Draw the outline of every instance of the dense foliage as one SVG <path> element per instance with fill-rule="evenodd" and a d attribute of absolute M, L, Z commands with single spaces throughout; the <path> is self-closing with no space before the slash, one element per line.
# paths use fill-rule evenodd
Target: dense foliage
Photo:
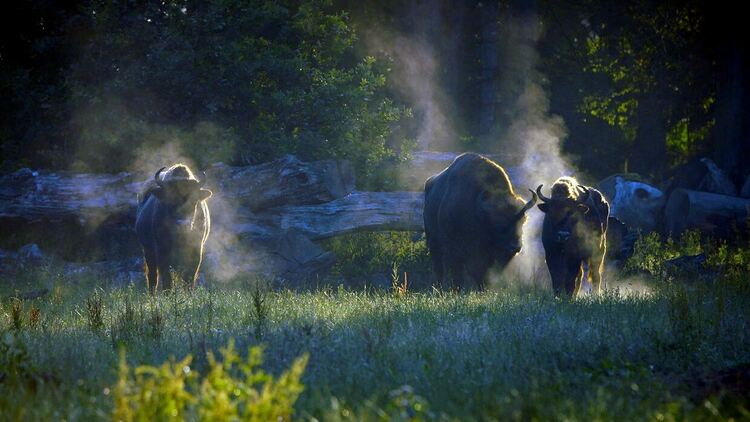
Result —
<path fill-rule="evenodd" d="M 362 183 L 387 188 L 387 162 L 406 155 L 427 125 L 434 136 L 452 139 L 433 140 L 432 147 L 505 152 L 514 149 L 502 135 L 509 126 L 528 117 L 519 109 L 527 82 L 538 84 L 542 98 L 532 111 L 562 116 L 568 133 L 562 147 L 582 170 L 599 177 L 625 170 L 657 177 L 695 157 L 708 154 L 740 184 L 748 174 L 743 163 L 750 159 L 750 85 L 746 82 L 748 49 L 741 35 L 741 14 L 698 0 L 677 4 L 643 0 L 614 4 L 596 1 L 527 3 L 514 1 L 401 3 L 396 1 L 238 0 L 135 2 L 83 0 L 62 5 L 46 1 L 9 5 L 3 13 L 3 26 L 20 28 L 0 41 L 0 132 L 3 171 L 25 166 L 97 171 L 131 169 L 144 157 L 174 145 L 179 153 L 203 166 L 213 162 L 252 163 L 295 152 L 304 159 L 340 157 L 354 160 Z M 517 45 L 529 30 L 522 25 L 538 25 L 529 52 Z M 416 109 L 412 120 L 408 107 Z"/>
<path fill-rule="evenodd" d="M 25 109 L 54 108 L 59 117 L 52 122 L 24 117 L 29 127 L 9 123 L 3 137 L 5 168 L 21 163 L 95 171 L 113 171 L 132 168 L 141 156 L 163 151 L 165 145 L 176 144 L 177 153 L 194 160 L 201 168 L 218 161 L 247 164 L 268 160 L 284 153 L 293 153 L 306 160 L 334 157 L 351 159 L 367 181 L 375 164 L 408 151 L 403 142 L 389 142 L 391 129 L 408 111 L 385 96 L 385 70 L 370 57 L 355 57 L 351 51 L 357 37 L 344 12 L 333 9 L 328 2 L 313 0 L 276 2 L 219 0 L 210 2 L 186 1 L 131 3 L 103 1 L 91 1 L 62 17 L 67 25 L 78 25 L 56 37 L 54 49 L 64 47 L 75 52 L 74 56 L 55 64 L 60 67 L 55 80 L 25 81 L 22 76 L 33 74 L 34 67 L 4 68 L 13 100 Z M 54 103 L 33 104 L 40 96 L 28 96 L 27 91 L 44 90 L 52 83 L 56 91 L 47 94 Z M 33 131 L 40 132 L 38 139 L 24 138 Z"/>
<path fill-rule="evenodd" d="M 557 7 L 549 3 L 543 13 L 549 26 L 543 45 L 544 69 L 550 76 L 554 110 L 564 115 L 573 132 L 568 146 L 572 152 L 591 160 L 596 156 L 620 154 L 619 170 L 661 175 L 666 169 L 685 162 L 698 154 L 711 154 L 711 148 L 719 145 L 714 127 L 724 117 L 716 105 L 718 93 L 727 82 L 723 67 L 727 65 L 720 49 L 725 41 L 714 37 L 718 25 L 727 24 L 720 21 L 720 13 L 710 13 L 703 2 L 684 2 L 679 4 L 645 1 L 630 2 L 613 5 L 603 2 L 585 1 Z M 596 139 L 604 134 L 608 139 Z M 613 165 L 607 162 L 593 165 Z"/>
<path fill-rule="evenodd" d="M 326 242 L 326 247 L 336 255 L 337 261 L 332 272 L 334 276 L 343 276 L 351 278 L 366 279 L 376 273 L 392 275 L 391 273 L 415 272 L 428 273 L 430 269 L 430 262 L 426 242 L 420 233 L 402 232 L 374 232 L 370 233 L 356 233 L 331 239 Z"/>

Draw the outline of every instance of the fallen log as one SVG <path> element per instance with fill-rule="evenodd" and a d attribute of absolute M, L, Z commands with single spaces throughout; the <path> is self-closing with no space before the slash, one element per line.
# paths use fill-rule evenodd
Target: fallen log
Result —
<path fill-rule="evenodd" d="M 681 189 L 676 189 L 671 194 L 665 209 L 666 228 L 669 234 L 676 236 L 688 229 L 698 229 L 706 233 L 721 237 L 731 236 L 734 230 L 746 228 L 750 206 L 750 199 L 741 198 L 719 194 Z"/>
<path fill-rule="evenodd" d="M 108 215 L 127 212 L 135 208 L 138 193 L 143 189 L 143 182 L 134 181 L 129 173 L 109 174 L 85 174 L 59 173 L 22 169 L 14 173 L 0 177 L 0 218 L 7 218 L 31 221 L 46 220 L 57 221 L 72 217 L 82 223 L 100 220 Z"/>
<path fill-rule="evenodd" d="M 261 214 L 255 214 L 239 210 L 232 221 L 223 222 L 235 233 L 241 236 L 260 238 L 280 236 L 289 231 L 294 231 L 304 235 L 313 240 L 318 240 L 355 232 L 368 231 L 421 231 L 423 227 L 423 194 L 419 192 L 355 192 L 347 196 L 324 204 L 280 207 L 268 210 Z"/>
<path fill-rule="evenodd" d="M 230 198 L 236 203 L 253 211 L 288 205 L 318 204 L 344 197 L 354 190 L 355 179 L 353 168 L 349 162 L 331 160 L 311 162 L 302 162 L 291 154 L 271 162 L 253 166 L 235 167 L 219 164 L 213 166 L 206 171 L 209 177 L 208 186 L 214 188 L 216 194 Z"/>
<path fill-rule="evenodd" d="M 712 160 L 709 158 L 705 157 L 698 160 L 706 166 L 707 172 L 699 187 L 698 191 L 704 191 L 726 195 L 733 196 L 737 196 L 738 194 L 737 188 L 718 165 Z"/>
<path fill-rule="evenodd" d="M 610 216 L 617 219 L 626 225 L 630 230 L 647 232 L 656 228 L 663 211 L 666 200 L 664 193 L 656 187 L 644 182 L 638 174 L 615 174 L 604 179 L 596 185 L 605 196 L 610 205 Z"/>
<path fill-rule="evenodd" d="M 15 221 L 58 221 L 69 219 L 83 225 L 96 225 L 118 214 L 134 214 L 138 196 L 150 180 L 146 177 L 139 177 L 130 173 L 108 174 L 79 174 L 64 172 L 33 171 L 28 169 L 24 169 L 0 177 L 0 219 L 11 219 Z M 255 166 L 235 167 L 218 164 L 208 169 L 207 187 L 213 189 L 218 198 L 231 198 L 233 203 L 254 211 L 287 205 L 318 204 L 346 196 L 354 190 L 354 175 L 350 163 L 335 161 L 302 162 L 289 154 L 277 160 Z"/>

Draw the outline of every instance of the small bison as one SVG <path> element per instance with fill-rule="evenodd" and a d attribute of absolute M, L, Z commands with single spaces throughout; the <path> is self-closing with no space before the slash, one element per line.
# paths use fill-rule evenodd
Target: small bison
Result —
<path fill-rule="evenodd" d="M 212 196 L 212 192 L 202 187 L 206 180 L 204 172 L 202 179 L 196 178 L 190 169 L 184 164 L 176 164 L 169 168 L 161 168 L 155 175 L 154 180 L 144 193 L 137 210 L 135 228 L 138 239 L 143 247 L 148 290 L 154 295 L 160 284 L 163 289 L 170 289 L 172 285 L 171 269 L 175 270 L 183 279 L 194 287 L 202 261 L 204 246 L 210 231 L 210 215 L 206 200 Z"/>
<path fill-rule="evenodd" d="M 452 276 L 453 286 L 458 289 L 463 288 L 464 272 L 468 274 L 481 290 L 484 286 L 488 271 L 495 264 L 502 268 L 521 250 L 521 233 L 526 213 L 537 201 L 536 194 L 532 190 L 532 198 L 527 202 L 515 194 L 510 180 L 502 167 L 485 157 L 474 153 L 465 153 L 457 157 L 443 172 L 429 178 L 425 184 L 424 225 L 427 244 L 431 256 L 434 272 L 440 284 L 447 275 Z"/>
<path fill-rule="evenodd" d="M 542 231 L 542 238 L 547 266 L 552 280 L 552 285 L 555 295 L 559 296 L 563 292 L 574 298 L 580 288 L 582 280 L 591 280 L 594 292 L 598 293 L 601 288 L 602 273 L 606 251 L 606 236 L 609 212 L 609 205 L 601 193 L 596 189 L 580 185 L 573 177 L 561 177 L 552 185 L 550 198 L 541 193 L 542 184 L 536 190 L 541 202 L 537 207 L 545 213 Z"/>

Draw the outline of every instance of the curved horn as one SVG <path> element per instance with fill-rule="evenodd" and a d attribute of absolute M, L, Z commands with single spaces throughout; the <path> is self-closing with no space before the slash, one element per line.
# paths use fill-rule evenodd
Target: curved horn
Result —
<path fill-rule="evenodd" d="M 207 180 L 207 176 L 204 170 L 201 172 L 200 173 L 200 177 L 197 177 L 197 183 L 198 187 L 203 187 L 205 184 Z"/>
<path fill-rule="evenodd" d="M 519 215 L 522 215 L 527 211 L 533 207 L 536 203 L 538 199 L 537 192 L 536 194 L 533 190 L 529 189 L 529 190 L 532 194 L 532 198 L 526 203 L 519 213 Z"/>
<path fill-rule="evenodd" d="M 590 194 L 590 190 L 586 187 L 582 185 L 577 185 L 577 189 L 585 196 L 579 197 L 579 201 L 583 202 L 588 200 Z"/>
<path fill-rule="evenodd" d="M 159 177 L 162 172 L 167 168 L 165 167 L 160 168 L 155 174 L 154 179 L 157 185 L 161 187 L 163 182 Z"/>
<path fill-rule="evenodd" d="M 548 202 L 552 200 L 542 194 L 541 189 L 543 185 L 541 184 L 537 187 L 536 192 L 536 193 L 540 199 L 544 202 Z"/>

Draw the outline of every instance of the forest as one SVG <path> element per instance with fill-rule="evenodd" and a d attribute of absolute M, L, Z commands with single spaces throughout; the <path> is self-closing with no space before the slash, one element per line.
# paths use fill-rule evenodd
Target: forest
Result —
<path fill-rule="evenodd" d="M 4 4 L 0 42 L 0 394 L 0 420 L 742 420 L 750 418 L 750 54 L 740 11 L 701 0 L 608 2 L 592 0 L 537 1 L 163 0 L 35 0 Z"/>

